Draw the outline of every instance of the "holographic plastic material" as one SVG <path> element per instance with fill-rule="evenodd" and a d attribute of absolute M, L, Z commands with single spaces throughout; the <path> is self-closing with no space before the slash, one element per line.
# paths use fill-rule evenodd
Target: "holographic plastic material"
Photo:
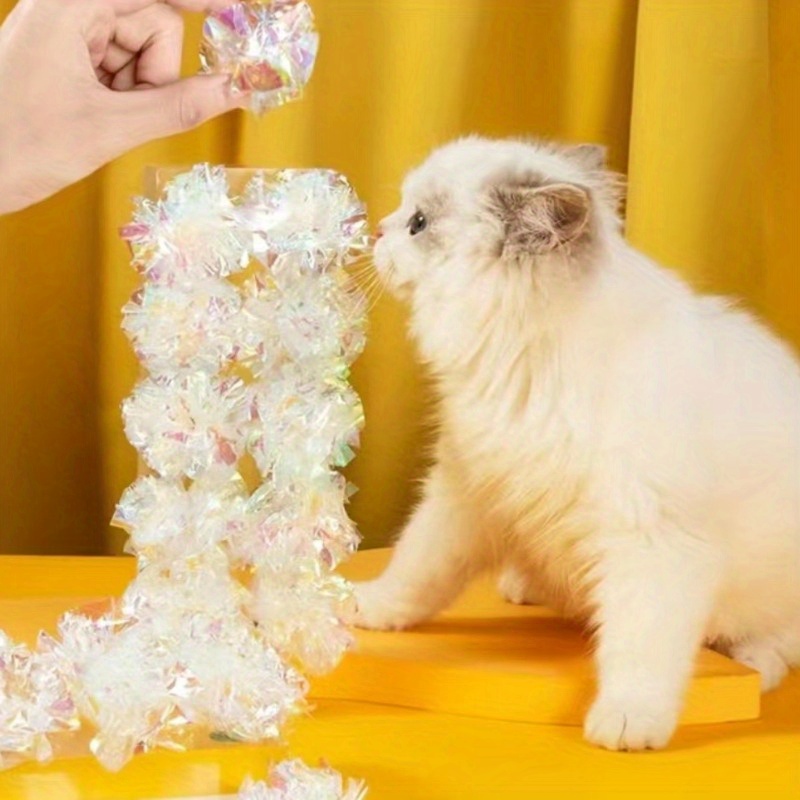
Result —
<path fill-rule="evenodd" d="M 337 470 L 352 458 L 363 422 L 362 404 L 348 382 L 349 367 L 364 345 L 365 300 L 345 268 L 370 245 L 364 209 L 343 177 L 327 170 L 256 172 L 240 196 L 230 196 L 225 169 L 201 165 L 171 181 L 159 200 L 137 200 L 133 222 L 122 230 L 144 283 L 123 310 L 124 325 L 146 373 L 123 405 L 126 433 L 150 469 L 122 494 L 113 522 L 130 533 L 127 550 L 137 557 L 139 572 L 120 600 L 101 616 L 66 613 L 55 638 L 43 635 L 34 653 L 0 635 L 0 755 L 44 759 L 51 757 L 53 735 L 76 728 L 80 717 L 95 729 L 90 749 L 107 769 L 118 770 L 136 753 L 157 747 L 184 749 L 197 731 L 228 740 L 253 742 L 277 738 L 286 719 L 303 708 L 308 675 L 331 671 L 353 640 L 343 620 L 352 599 L 349 587 L 332 569 L 355 550 L 359 537 L 345 510 L 352 489 Z M 313 771 L 292 762 L 276 769 L 268 798 L 357 798 L 332 771 Z M 243 458 L 260 473 L 260 485 L 246 484 Z"/>
<path fill-rule="evenodd" d="M 232 91 L 249 94 L 251 109 L 259 113 L 298 98 L 312 73 L 318 48 L 318 39 L 310 6 L 303 0 L 250 0 L 234 4 L 208 17 L 204 25 L 200 64 L 205 72 L 230 74 Z"/>
<path fill-rule="evenodd" d="M 298 759 L 285 761 L 273 768 L 267 782 L 257 782 L 247 779 L 239 791 L 238 800 L 363 800 L 368 792 L 363 781 L 349 780 L 345 783 L 339 773 L 326 766 L 315 769 L 309 767 Z"/>
<path fill-rule="evenodd" d="M 24 644 L 15 644 L 0 630 L 0 768 L 9 766 L 26 757 L 45 762 L 54 755 L 49 735 L 63 731 L 76 730 L 79 726 L 78 714 L 65 676 L 51 650 L 49 637 L 43 634 L 40 638 L 40 647 L 33 652 Z"/>

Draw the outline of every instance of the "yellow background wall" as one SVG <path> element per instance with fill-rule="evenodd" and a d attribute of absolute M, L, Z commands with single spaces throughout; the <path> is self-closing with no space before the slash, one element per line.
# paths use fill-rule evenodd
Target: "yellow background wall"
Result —
<path fill-rule="evenodd" d="M 377 221 L 394 207 L 401 176 L 434 146 L 467 131 L 499 136 L 523 134 L 608 144 L 613 168 L 629 173 L 628 234 L 639 247 L 679 269 L 703 289 L 740 294 L 796 344 L 800 344 L 800 255 L 799 58 L 800 1 L 786 0 L 313 0 L 323 41 L 316 71 L 304 100 L 257 119 L 239 113 L 204 126 L 201 130 L 139 148 L 80 185 L 37 207 L 0 220 L 0 359 L 4 372 L 0 400 L 0 552 L 96 552 L 119 549 L 120 539 L 106 524 L 118 495 L 136 473 L 136 458 L 123 436 L 118 405 L 136 379 L 136 364 L 119 326 L 119 310 L 136 282 L 116 229 L 130 217 L 130 198 L 141 191 L 143 168 L 149 164 L 191 164 L 199 161 L 254 166 L 333 167 L 348 175 Z M 356 369 L 356 384 L 365 402 L 369 425 L 350 477 L 361 487 L 352 511 L 369 543 L 384 542 L 406 515 L 423 462 L 424 413 L 430 402 L 405 333 L 403 308 L 384 296 L 372 310 L 370 347 Z M 188 24 L 185 69 L 195 70 L 200 18 Z M 14 4 L 0 0 L 0 15 Z"/>

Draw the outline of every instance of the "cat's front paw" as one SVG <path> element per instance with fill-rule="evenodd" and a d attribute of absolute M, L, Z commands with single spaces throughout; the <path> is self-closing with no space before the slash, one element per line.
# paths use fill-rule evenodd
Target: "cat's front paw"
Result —
<path fill-rule="evenodd" d="M 399 630 L 409 627 L 420 620 L 408 603 L 404 602 L 378 579 L 371 581 L 356 583 L 353 586 L 356 607 L 347 621 L 358 627 L 373 630 Z"/>
<path fill-rule="evenodd" d="M 612 698 L 598 697 L 587 715 L 584 726 L 584 737 L 591 743 L 610 750 L 635 751 L 650 749 L 661 749 L 667 745 L 677 725 L 677 711 L 657 707 L 657 705 L 632 694 L 629 698 L 622 697 Z"/>

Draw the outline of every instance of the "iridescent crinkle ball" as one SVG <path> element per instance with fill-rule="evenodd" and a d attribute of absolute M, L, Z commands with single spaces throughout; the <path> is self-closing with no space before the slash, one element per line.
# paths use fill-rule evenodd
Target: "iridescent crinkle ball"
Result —
<path fill-rule="evenodd" d="M 189 743 L 192 723 L 238 740 L 259 741 L 277 736 L 287 717 L 302 708 L 308 682 L 281 658 L 263 632 L 242 611 L 248 590 L 226 571 L 227 562 L 221 551 L 181 565 L 151 565 L 141 571 L 113 613 L 96 619 L 68 613 L 59 623 L 60 643 L 53 641 L 50 648 L 61 670 L 68 678 L 80 713 L 98 729 L 90 748 L 106 769 L 119 770 L 135 753 L 158 747 L 183 750 Z"/>
<path fill-rule="evenodd" d="M 224 168 L 203 164 L 171 180 L 161 200 L 137 199 L 133 222 L 122 228 L 121 235 L 131 248 L 134 264 L 151 283 L 173 285 L 177 282 L 194 281 L 205 276 L 224 278 L 245 268 L 249 262 L 249 233 L 238 224 L 234 214 L 234 204 L 229 196 L 227 176 Z"/>
<path fill-rule="evenodd" d="M 318 39 L 310 6 L 303 0 L 251 0 L 237 3 L 208 17 L 204 25 L 201 61 L 204 72 L 230 74 L 234 92 L 251 93 L 251 108 L 259 113 L 299 97 L 313 70 L 318 47 Z"/>
<path fill-rule="evenodd" d="M 344 468 L 352 459 L 364 421 L 364 409 L 356 393 L 346 382 L 330 377 L 316 378 L 289 366 L 270 380 L 263 380 L 252 387 L 252 412 L 256 421 L 248 441 L 248 448 L 262 474 L 269 475 L 276 486 L 280 487 L 291 483 L 299 476 L 312 476 L 328 472 L 328 464 Z"/>
<path fill-rule="evenodd" d="M 352 611 L 355 603 L 350 586 L 340 575 L 320 576 L 317 564 L 314 558 L 296 559 L 291 541 L 286 536 L 273 545 L 270 552 L 270 560 L 257 574 L 248 611 L 264 630 L 269 631 L 270 643 L 291 663 L 299 665 L 306 673 L 317 675 L 328 673 L 336 667 L 344 654 L 356 642 L 344 619 Z M 296 531 L 295 538 L 302 538 L 302 531 Z"/>
<path fill-rule="evenodd" d="M 266 483 L 254 491 L 247 501 L 246 524 L 233 530 L 227 542 L 232 557 L 237 564 L 259 568 L 273 558 L 276 553 L 286 553 L 286 540 L 292 543 L 291 559 L 297 561 L 313 558 L 317 560 L 318 577 L 350 557 L 357 549 L 360 537 L 356 527 L 347 514 L 346 505 L 354 489 L 341 474 L 334 472 L 321 472 L 312 478 L 301 475 L 296 482 L 277 487 L 272 483 Z"/>
<path fill-rule="evenodd" d="M 49 637 L 42 635 L 38 651 L 31 651 L 26 645 L 14 642 L 0 630 L 0 768 L 13 764 L 16 758 L 32 758 L 38 761 L 47 761 L 53 756 L 49 734 L 78 729 L 77 711 L 70 693 L 66 676 L 60 668 L 59 662 L 48 646 Z"/>
<path fill-rule="evenodd" d="M 247 493 L 246 484 L 239 474 L 235 472 L 223 481 L 203 479 L 194 482 L 187 490 L 180 481 L 172 481 L 152 476 L 141 477 L 125 491 L 117 507 L 112 523 L 127 530 L 131 534 L 125 550 L 139 556 L 141 566 L 156 560 L 166 564 L 181 558 L 193 559 L 217 547 L 228 538 L 237 535 L 244 526 L 243 518 Z"/>
<path fill-rule="evenodd" d="M 294 260 L 292 254 L 283 254 L 273 265 L 276 271 L 269 287 L 259 275 L 243 286 L 242 313 L 231 318 L 229 338 L 237 341 L 236 361 L 247 366 L 256 377 L 273 373 L 280 364 L 288 359 L 296 363 L 302 363 L 309 372 L 333 373 L 346 378 L 348 366 L 362 352 L 365 342 L 364 308 L 366 300 L 357 290 L 339 287 L 333 275 L 325 274 L 314 280 L 304 280 L 295 273 L 292 280 L 287 273 L 280 276 L 280 289 L 273 288 L 277 271 L 285 269 L 284 259 Z"/>
<path fill-rule="evenodd" d="M 311 768 L 299 759 L 292 759 L 280 763 L 270 771 L 268 782 L 246 779 L 240 790 L 237 800 L 363 800 L 366 796 L 367 790 L 364 781 L 351 779 L 345 781 L 339 773 L 324 764 L 317 768 Z"/>
<path fill-rule="evenodd" d="M 123 328 L 128 335 L 141 362 L 152 375 L 174 372 L 178 369 L 189 367 L 212 374 L 217 372 L 237 354 L 240 345 L 232 337 L 233 321 L 242 306 L 240 295 L 231 284 L 223 280 L 207 277 L 190 284 L 175 286 L 148 283 L 136 292 L 123 309 Z"/>
<path fill-rule="evenodd" d="M 310 262 L 315 268 L 321 263 L 341 263 L 347 255 L 362 254 L 369 249 L 370 238 L 366 209 L 344 176 L 332 170 L 298 170 L 289 169 L 271 173 L 263 171 L 255 175 L 246 188 L 243 207 L 237 210 L 237 217 L 244 228 L 254 231 L 253 255 L 295 252 L 311 254 Z"/>
<path fill-rule="evenodd" d="M 217 378 L 201 371 L 181 375 L 149 378 L 139 383 L 122 405 L 127 439 L 138 449 L 149 466 L 163 476 L 175 479 L 183 476 L 195 478 L 215 468 L 221 474 L 232 472 L 242 453 L 251 411 L 247 388 L 239 378 Z"/>

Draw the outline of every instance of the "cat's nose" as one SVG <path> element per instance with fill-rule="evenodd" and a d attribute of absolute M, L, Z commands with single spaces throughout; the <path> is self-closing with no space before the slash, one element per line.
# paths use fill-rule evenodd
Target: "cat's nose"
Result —
<path fill-rule="evenodd" d="M 384 231 L 382 225 L 379 224 L 376 230 L 375 240 L 377 241 L 381 239 L 384 235 Z"/>

